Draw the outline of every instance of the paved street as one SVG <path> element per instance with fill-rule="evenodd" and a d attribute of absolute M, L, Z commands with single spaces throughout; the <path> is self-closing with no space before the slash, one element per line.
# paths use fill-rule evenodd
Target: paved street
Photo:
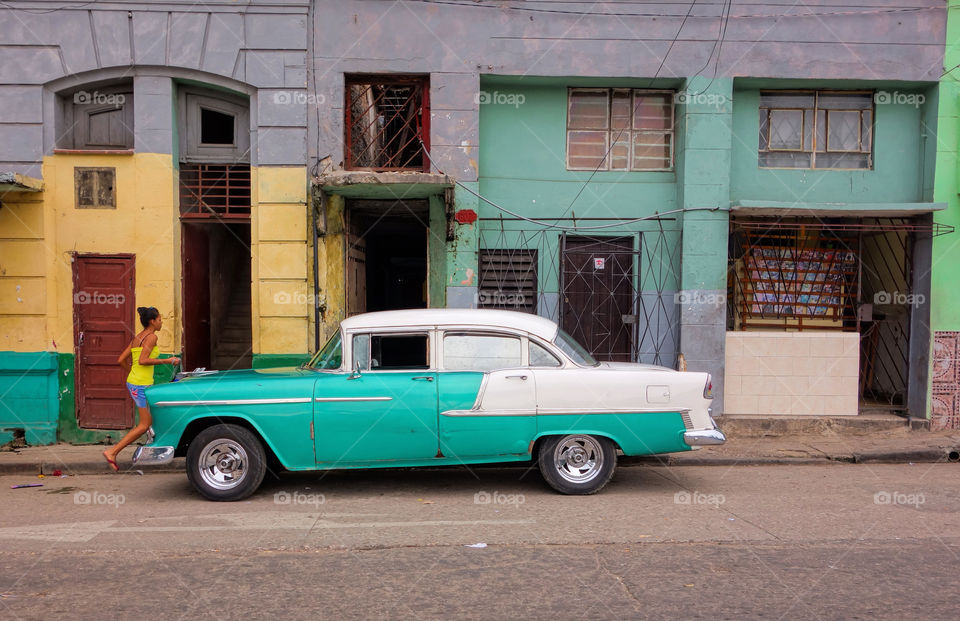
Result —
<path fill-rule="evenodd" d="M 288 475 L 267 481 L 256 496 L 240 503 L 214 504 L 197 497 L 182 474 L 72 476 L 65 478 L 1 477 L 0 558 L 0 610 L 5 618 L 116 617 L 148 611 L 187 618 L 202 615 L 238 617 L 266 607 L 291 618 L 491 618 L 501 616 L 574 619 L 691 617 L 696 618 L 953 618 L 959 599 L 955 587 L 960 564 L 960 481 L 956 464 L 733 467 L 622 467 L 606 490 L 592 497 L 564 497 L 547 490 L 536 473 L 515 469 L 344 472 Z M 11 489 L 11 484 L 44 482 L 43 488 Z"/>

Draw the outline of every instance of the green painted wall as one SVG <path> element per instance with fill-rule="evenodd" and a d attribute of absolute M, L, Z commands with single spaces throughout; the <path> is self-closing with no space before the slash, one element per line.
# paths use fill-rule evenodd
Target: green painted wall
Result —
<path fill-rule="evenodd" d="M 480 139 L 478 192 L 486 198 L 510 210 L 529 218 L 583 217 L 613 217 L 634 218 L 677 209 L 677 170 L 666 172 L 590 171 L 571 171 L 566 168 L 566 125 L 568 86 L 589 86 L 653 88 L 676 88 L 677 80 L 659 81 L 652 85 L 649 79 L 523 78 L 481 77 L 481 90 L 490 94 L 492 102 L 480 105 Z M 506 221 L 502 225 L 484 222 L 477 233 L 479 247 L 537 247 L 540 251 L 540 291 L 556 292 L 559 287 L 556 263 L 559 252 L 559 229 L 531 237 L 531 231 L 538 228 L 536 224 Z M 596 235 L 616 235 L 620 233 L 659 229 L 655 221 L 595 231 Z M 499 217 L 502 212 L 482 201 L 476 208 L 481 217 Z M 678 231 L 681 223 L 679 218 L 664 223 L 664 229 Z M 597 221 L 579 223 L 588 227 L 605 223 Z M 569 226 L 572 221 L 557 223 Z"/>
<path fill-rule="evenodd" d="M 902 101 L 924 101 L 917 105 L 910 103 L 876 103 L 875 108 L 874 137 L 874 168 L 870 170 L 763 169 L 758 166 L 759 89 L 800 88 L 804 85 L 795 81 L 773 80 L 762 81 L 750 80 L 746 89 L 738 81 L 734 88 L 731 199 L 734 203 L 741 200 L 763 200 L 791 202 L 866 203 L 914 203 L 929 200 L 928 180 L 933 167 L 923 130 L 928 103 L 936 96 L 936 88 L 929 86 L 875 83 L 866 87 L 873 90 L 902 94 Z M 846 86 L 808 82 L 805 88 L 856 88 L 861 85 Z"/>
<path fill-rule="evenodd" d="M 303 354 L 253 354 L 252 361 L 252 368 L 257 369 L 287 367 L 295 367 L 310 360 L 311 354 L 305 353 Z"/>
<path fill-rule="evenodd" d="M 937 142 L 934 200 L 947 203 L 948 209 L 935 215 L 935 222 L 951 225 L 960 230 L 960 177 L 958 153 L 960 142 L 960 66 L 960 0 L 949 0 L 944 66 L 950 70 L 941 78 L 936 136 Z M 960 289 L 957 285 L 956 267 L 960 264 L 960 231 L 955 233 L 934 238 L 931 281 L 931 326 L 934 331 L 955 331 L 960 329 Z"/>
<path fill-rule="evenodd" d="M 9 442 L 16 436 L 14 430 L 23 430 L 28 445 L 49 444 L 56 442 L 57 418 L 57 354 L 52 352 L 6 352 L 0 352 L 0 446 Z"/>

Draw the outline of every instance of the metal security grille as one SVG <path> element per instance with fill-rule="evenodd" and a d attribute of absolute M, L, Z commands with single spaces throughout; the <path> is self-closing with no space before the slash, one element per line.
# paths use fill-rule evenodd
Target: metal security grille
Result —
<path fill-rule="evenodd" d="M 505 309 L 532 313 L 536 312 L 537 292 L 537 250 L 529 249 L 481 249 L 479 255 L 479 267 L 478 308 Z"/>
<path fill-rule="evenodd" d="M 231 219 L 246 220 L 250 219 L 251 197 L 251 181 L 250 166 L 246 164 L 180 164 L 180 203 L 181 219 Z"/>
<path fill-rule="evenodd" d="M 422 151 L 429 148 L 429 91 L 426 77 L 368 76 L 364 77 L 354 76 L 346 79 L 345 132 L 345 168 L 381 171 L 400 170 L 418 170 L 429 171 L 429 162 Z"/>
<path fill-rule="evenodd" d="M 482 299 L 485 291 L 529 291 L 535 299 L 529 311 L 555 320 L 600 360 L 642 362 L 675 367 L 679 350 L 680 308 L 677 301 L 680 280 L 681 234 L 672 218 L 637 223 L 615 218 L 586 219 L 578 218 L 541 219 L 542 225 L 520 219 L 503 217 L 479 219 L 481 270 L 478 290 Z M 526 264 L 535 280 L 518 277 L 524 273 Z M 497 284 L 498 274 L 511 273 L 513 277 L 501 277 L 504 287 Z"/>

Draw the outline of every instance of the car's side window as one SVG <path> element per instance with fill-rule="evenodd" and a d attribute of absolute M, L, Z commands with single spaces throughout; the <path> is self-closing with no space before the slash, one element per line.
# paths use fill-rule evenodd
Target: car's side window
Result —
<path fill-rule="evenodd" d="M 499 369 L 517 367 L 522 364 L 521 338 L 503 335 L 458 333 L 449 333 L 444 336 L 443 345 L 443 358 L 444 370 L 465 370 L 488 371 Z"/>
<path fill-rule="evenodd" d="M 358 334 L 353 337 L 353 352 L 354 368 L 362 371 L 373 370 L 421 370 L 430 368 L 429 351 L 429 338 L 427 334 Z"/>
<path fill-rule="evenodd" d="M 531 340 L 529 343 L 529 366 L 534 367 L 559 367 L 563 364 L 554 355 L 542 346 Z"/>

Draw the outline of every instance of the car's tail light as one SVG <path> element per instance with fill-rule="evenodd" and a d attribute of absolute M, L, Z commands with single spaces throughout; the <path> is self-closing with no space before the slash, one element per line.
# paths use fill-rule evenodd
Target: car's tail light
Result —
<path fill-rule="evenodd" d="M 709 399 L 713 399 L 713 394 L 712 375 L 708 374 L 703 394 L 704 398 Z"/>

